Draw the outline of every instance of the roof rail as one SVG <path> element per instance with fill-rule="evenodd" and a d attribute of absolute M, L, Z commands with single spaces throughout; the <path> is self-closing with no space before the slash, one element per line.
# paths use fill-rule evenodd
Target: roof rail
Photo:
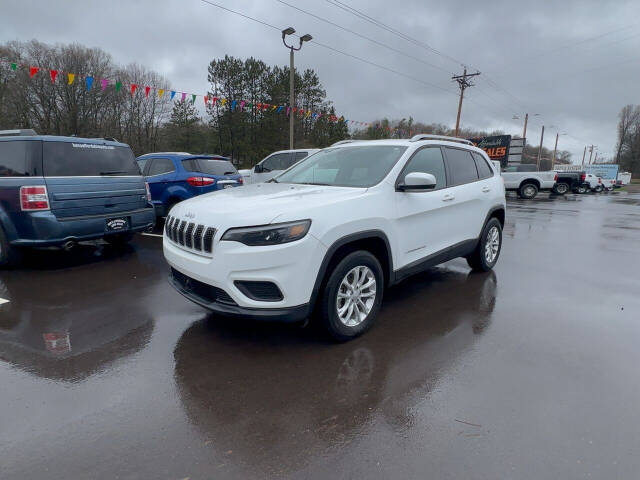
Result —
<path fill-rule="evenodd" d="M 35 136 L 38 134 L 32 129 L 16 129 L 12 130 L 0 130 L 0 136 Z"/>
<path fill-rule="evenodd" d="M 466 139 L 456 137 L 452 137 L 443 135 L 423 134 L 419 134 L 413 136 L 409 141 L 414 142 L 424 140 L 439 140 L 455 142 L 461 143 L 469 145 L 474 145 L 472 142 Z"/>
<path fill-rule="evenodd" d="M 103 137 L 102 139 L 106 141 L 110 141 L 117 142 L 119 141 L 113 137 Z"/>
<path fill-rule="evenodd" d="M 331 147 L 343 144 L 351 143 L 356 141 L 358 140 L 350 139 L 346 139 L 348 140 L 343 140 L 336 142 L 330 146 L 333 146 Z"/>

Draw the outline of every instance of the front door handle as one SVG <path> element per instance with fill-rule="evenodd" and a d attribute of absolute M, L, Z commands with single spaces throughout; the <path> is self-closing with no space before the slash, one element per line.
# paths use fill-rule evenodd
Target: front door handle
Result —
<path fill-rule="evenodd" d="M 486 186 L 482 188 L 482 192 L 487 193 L 491 191 L 492 190 L 488 187 Z"/>
<path fill-rule="evenodd" d="M 455 196 L 452 194 L 446 194 L 442 197 L 442 201 L 451 201 L 455 199 Z"/>

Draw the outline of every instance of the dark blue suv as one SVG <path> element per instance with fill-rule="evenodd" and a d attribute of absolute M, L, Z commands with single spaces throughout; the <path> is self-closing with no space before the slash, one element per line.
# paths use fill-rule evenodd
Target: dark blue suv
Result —
<path fill-rule="evenodd" d="M 129 146 L 110 139 L 87 139 L 74 137 L 38 136 L 31 130 L 0 131 L 0 266 L 15 262 L 19 259 L 22 247 L 40 247 L 59 246 L 67 248 L 79 241 L 103 239 L 110 243 L 121 244 L 130 240 L 134 232 L 152 228 L 156 220 L 147 187 Z"/>
<path fill-rule="evenodd" d="M 139 166 L 149 185 L 152 200 L 157 216 L 166 216 L 173 205 L 183 200 L 214 191 L 243 185 L 243 179 L 231 162 L 226 157 L 211 155 L 195 155 L 187 153 L 173 152 L 163 152 L 143 155 L 137 158 Z"/>

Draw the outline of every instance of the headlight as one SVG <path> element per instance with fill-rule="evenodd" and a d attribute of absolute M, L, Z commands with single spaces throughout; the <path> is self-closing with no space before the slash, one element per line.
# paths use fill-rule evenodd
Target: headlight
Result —
<path fill-rule="evenodd" d="M 307 233 L 311 224 L 311 220 L 302 220 L 299 221 L 245 228 L 233 228 L 226 231 L 222 237 L 221 241 L 236 241 L 249 246 L 260 246 L 281 244 L 295 241 L 304 237 Z"/>

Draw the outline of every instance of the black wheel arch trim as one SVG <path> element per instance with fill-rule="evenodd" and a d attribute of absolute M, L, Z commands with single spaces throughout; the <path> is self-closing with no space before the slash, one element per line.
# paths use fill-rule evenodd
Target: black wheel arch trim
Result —
<path fill-rule="evenodd" d="M 381 230 L 372 229 L 351 234 L 342 237 L 335 241 L 327 250 L 321 263 L 312 292 L 310 300 L 310 305 L 315 305 L 317 299 L 319 294 L 330 263 L 334 255 L 338 249 L 350 243 L 360 240 L 372 238 L 376 238 L 383 241 L 386 248 L 388 260 L 388 273 L 389 283 L 392 283 L 393 275 L 393 261 L 392 252 L 388 238 L 385 233 Z"/>

